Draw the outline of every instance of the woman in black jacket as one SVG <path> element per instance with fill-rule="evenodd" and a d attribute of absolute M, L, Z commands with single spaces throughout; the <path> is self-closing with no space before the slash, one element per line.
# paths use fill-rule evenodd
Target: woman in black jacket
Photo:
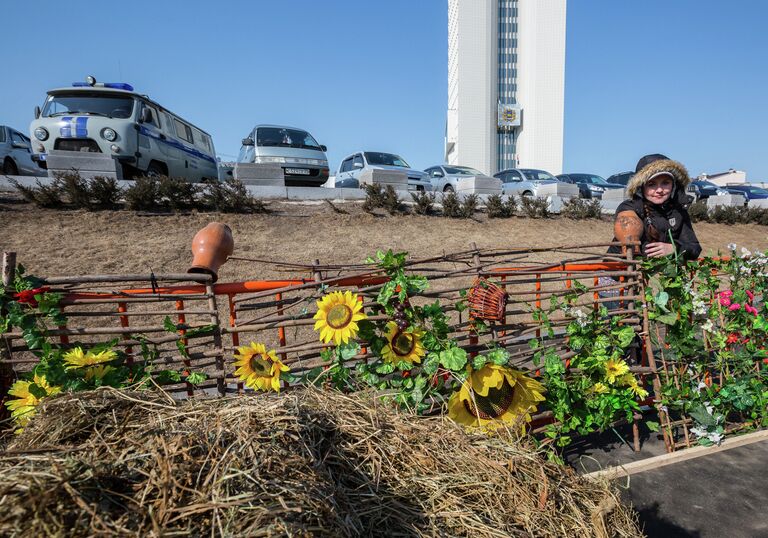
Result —
<path fill-rule="evenodd" d="M 640 240 L 640 254 L 650 257 L 660 257 L 670 255 L 677 251 L 678 255 L 687 260 L 697 259 L 701 251 L 701 247 L 692 227 L 687 209 L 690 199 L 685 190 L 690 181 L 688 173 L 683 165 L 660 154 L 652 154 L 641 158 L 637 165 L 635 174 L 628 184 L 627 191 L 629 198 L 620 204 L 616 210 L 614 242 L 618 240 Z M 622 254 L 622 248 L 617 245 L 609 247 L 609 253 Z"/>

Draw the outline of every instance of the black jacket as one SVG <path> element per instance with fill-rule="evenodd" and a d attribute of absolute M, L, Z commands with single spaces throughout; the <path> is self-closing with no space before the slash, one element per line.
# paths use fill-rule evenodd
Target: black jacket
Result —
<path fill-rule="evenodd" d="M 681 189 L 675 197 L 661 205 L 649 204 L 649 218 L 659 233 L 661 242 L 670 243 L 670 232 L 678 253 L 687 260 L 698 259 L 702 249 L 692 227 L 690 217 L 685 207 L 689 198 Z M 642 197 L 638 192 L 634 197 L 621 203 L 616 210 L 616 215 L 624 211 L 634 211 L 644 224 L 644 231 L 641 240 L 641 252 L 645 251 L 646 244 L 652 241 L 647 236 L 647 224 Z M 621 254 L 621 246 L 610 246 L 608 253 Z M 614 236 L 613 242 L 618 241 Z"/>

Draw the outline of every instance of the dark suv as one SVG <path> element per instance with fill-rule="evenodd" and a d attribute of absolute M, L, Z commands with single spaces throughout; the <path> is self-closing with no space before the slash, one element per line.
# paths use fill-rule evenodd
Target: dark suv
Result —
<path fill-rule="evenodd" d="M 577 185 L 579 189 L 580 198 L 591 198 L 602 199 L 604 192 L 607 190 L 622 189 L 620 185 L 609 183 L 602 177 L 594 174 L 576 173 L 564 174 L 556 176 L 560 181 Z"/>
<path fill-rule="evenodd" d="M 628 183 L 635 174 L 635 172 L 629 171 L 611 175 L 606 182 L 624 186 L 626 187 Z"/>

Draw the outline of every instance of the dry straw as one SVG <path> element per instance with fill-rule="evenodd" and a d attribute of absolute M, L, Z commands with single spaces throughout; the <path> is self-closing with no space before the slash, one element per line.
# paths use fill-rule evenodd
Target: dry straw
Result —
<path fill-rule="evenodd" d="M 96 535 L 147 536 L 461 536 L 484 537 L 525 536 L 641 536 L 634 512 L 622 505 L 616 493 L 605 484 L 581 478 L 571 470 L 544 461 L 527 440 L 505 435 L 494 437 L 468 435 L 444 417 L 420 418 L 398 412 L 367 394 L 346 395 L 309 389 L 293 390 L 280 395 L 249 396 L 178 403 L 161 394 L 102 390 L 50 398 L 20 437 L 14 439 L 0 457 L 0 536 L 73 536 Z"/>

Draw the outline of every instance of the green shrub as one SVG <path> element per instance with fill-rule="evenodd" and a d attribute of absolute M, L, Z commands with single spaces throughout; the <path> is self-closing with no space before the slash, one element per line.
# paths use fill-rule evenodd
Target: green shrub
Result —
<path fill-rule="evenodd" d="M 495 194 L 489 196 L 486 202 L 486 208 L 489 218 L 508 218 L 514 216 L 517 210 L 517 201 L 513 195 L 509 195 L 505 201 L 503 195 Z"/>
<path fill-rule="evenodd" d="M 461 204 L 461 216 L 464 218 L 472 218 L 474 214 L 477 210 L 479 203 L 479 198 L 477 194 L 467 194 L 464 198 Z"/>
<path fill-rule="evenodd" d="M 122 193 L 122 189 L 120 188 L 116 179 L 110 177 L 96 176 L 89 181 L 88 188 L 91 199 L 94 204 L 101 207 L 106 207 L 113 208 L 119 203 Z"/>
<path fill-rule="evenodd" d="M 709 212 L 706 201 L 702 200 L 694 203 L 689 206 L 688 211 L 692 222 L 707 222 L 709 219 Z"/>
<path fill-rule="evenodd" d="M 368 212 L 378 208 L 382 208 L 392 215 L 403 211 L 404 208 L 393 186 L 388 184 L 385 189 L 381 184 L 365 184 L 364 189 L 366 193 L 366 198 L 363 204 L 363 209 Z"/>
<path fill-rule="evenodd" d="M 561 216 L 573 219 L 602 219 L 602 207 L 600 201 L 597 199 L 586 200 L 578 197 L 569 200 L 565 200 L 560 212 Z"/>
<path fill-rule="evenodd" d="M 539 198 L 527 196 L 523 196 L 521 199 L 521 206 L 520 208 L 523 215 L 529 218 L 547 218 L 551 216 L 551 213 L 549 209 L 549 201 L 545 198 Z"/>
<path fill-rule="evenodd" d="M 264 202 L 253 197 L 241 180 L 233 179 L 228 179 L 224 181 L 219 181 L 214 179 L 203 182 L 200 204 L 201 207 L 210 210 L 227 213 L 269 213 L 269 209 Z"/>
<path fill-rule="evenodd" d="M 421 215 L 431 215 L 434 211 L 434 205 L 436 198 L 435 194 L 422 191 L 415 193 L 411 193 L 411 196 L 414 202 L 413 208 L 415 213 Z"/>
<path fill-rule="evenodd" d="M 21 184 L 13 179 L 9 178 L 9 181 L 22 196 L 27 201 L 34 204 L 39 207 L 46 208 L 60 208 L 64 205 L 59 188 L 55 184 L 47 185 L 42 184 L 40 180 L 36 180 L 36 187 L 28 187 Z"/>
<path fill-rule="evenodd" d="M 197 199 L 200 189 L 197 185 L 189 182 L 182 178 L 173 178 L 165 176 L 160 176 L 157 189 L 158 201 L 162 206 L 167 207 L 174 211 L 189 209 L 196 207 L 198 204 Z"/>
<path fill-rule="evenodd" d="M 455 192 L 450 192 L 450 191 L 443 194 L 442 199 L 442 211 L 443 215 L 452 218 L 462 218 L 463 216 L 461 204 Z"/>
<path fill-rule="evenodd" d="M 711 222 L 725 224 L 735 224 L 744 222 L 745 218 L 745 207 L 725 206 L 716 206 L 710 211 L 709 218 Z"/>
<path fill-rule="evenodd" d="M 72 170 L 65 172 L 58 172 L 54 173 L 53 187 L 59 191 L 66 200 L 72 205 L 77 208 L 84 209 L 91 209 L 91 197 L 88 186 L 88 182 L 83 178 L 77 170 Z"/>
<path fill-rule="evenodd" d="M 124 195 L 127 208 L 134 210 L 150 210 L 158 207 L 159 193 L 159 177 L 156 176 L 152 177 L 142 176 L 136 178 L 133 185 L 127 188 Z"/>

